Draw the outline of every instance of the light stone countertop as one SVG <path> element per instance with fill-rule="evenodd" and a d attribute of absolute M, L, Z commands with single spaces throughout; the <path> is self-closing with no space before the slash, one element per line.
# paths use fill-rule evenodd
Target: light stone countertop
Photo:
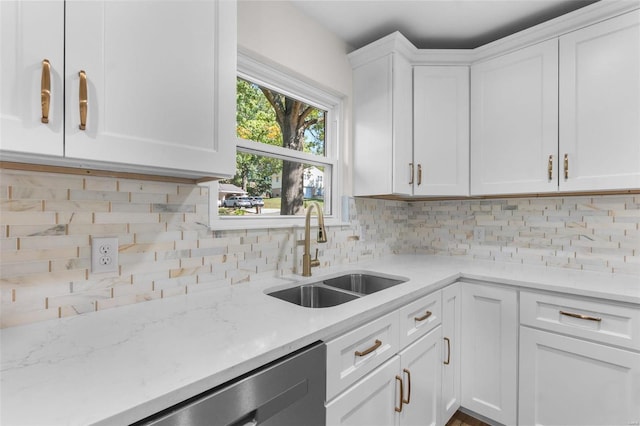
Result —
<path fill-rule="evenodd" d="M 579 271 L 422 255 L 401 255 L 333 268 L 309 278 L 293 276 L 258 282 L 245 283 L 184 296 L 158 300 L 57 320 L 0 330 L 1 355 L 0 386 L 0 425 L 54 425 L 125 424 L 136 421 L 229 380 L 318 340 L 327 340 L 461 278 L 484 280 L 518 287 L 562 292 L 634 304 L 640 310 L 640 277 Z M 406 277 L 408 282 L 335 307 L 319 309 L 303 308 L 263 294 L 267 290 L 290 287 L 301 282 L 313 282 L 319 278 L 338 275 L 346 270 L 369 271 Z"/>

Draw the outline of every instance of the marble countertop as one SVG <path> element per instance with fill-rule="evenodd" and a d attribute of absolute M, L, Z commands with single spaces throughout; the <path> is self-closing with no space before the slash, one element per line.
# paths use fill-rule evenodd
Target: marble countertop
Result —
<path fill-rule="evenodd" d="M 484 280 L 520 287 L 569 293 L 640 305 L 640 276 L 595 273 L 494 262 L 464 260 L 438 256 L 403 255 L 332 268 L 309 278 L 293 276 L 240 284 L 200 293 L 158 300 L 57 320 L 0 330 L 1 356 L 0 383 L 0 423 L 4 425 L 54 425 L 127 424 L 138 420 L 218 385 L 318 340 L 327 340 L 424 295 L 462 278 Z M 265 295 L 266 290 L 278 289 L 337 275 L 347 270 L 369 271 L 406 277 L 407 283 L 334 307 L 319 309 L 305 308 Z"/>

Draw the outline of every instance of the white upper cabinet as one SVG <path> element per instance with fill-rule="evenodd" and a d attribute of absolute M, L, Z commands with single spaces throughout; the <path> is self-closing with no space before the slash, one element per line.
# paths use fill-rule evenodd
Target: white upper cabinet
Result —
<path fill-rule="evenodd" d="M 557 190 L 558 94 L 558 43 L 555 39 L 541 43 L 471 66 L 471 195 L 548 192 Z"/>
<path fill-rule="evenodd" d="M 418 50 L 399 33 L 389 35 L 348 55 L 354 69 L 354 194 L 358 196 L 397 196 L 402 198 L 438 196 L 471 196 L 640 189 L 640 12 L 635 2 L 598 2 L 580 10 L 473 50 L 450 51 Z M 470 79 L 465 75 L 470 64 Z"/>
<path fill-rule="evenodd" d="M 232 1 L 171 1 L 153 2 L 71 1 L 54 3 L 59 7 L 55 14 L 42 7 L 37 10 L 28 2 L 2 4 L 3 33 L 8 10 L 23 8 L 33 13 L 34 26 L 29 20 L 11 25 L 12 33 L 24 37 L 16 41 L 3 39 L 3 91 L 16 85 L 14 98 L 30 99 L 39 82 L 40 63 L 45 57 L 51 61 L 53 106 L 50 127 L 60 132 L 57 152 L 51 152 L 41 147 L 40 137 L 33 128 L 40 122 L 32 107 L 2 105 L 3 128 L 7 117 L 12 118 L 20 129 L 3 132 L 3 154 L 30 153 L 63 156 L 56 164 L 191 177 L 232 176 L 235 170 L 236 3 Z M 13 55 L 20 59 L 15 69 L 5 76 L 6 58 Z M 64 123 L 62 123 L 62 93 L 64 89 Z M 33 139 L 39 141 L 33 146 L 27 142 Z"/>
<path fill-rule="evenodd" d="M 416 168 L 413 195 L 420 196 L 469 196 L 469 70 L 467 66 L 416 66 L 413 70 L 413 161 Z"/>
<path fill-rule="evenodd" d="M 471 161 L 471 195 L 636 189 L 640 187 L 640 67 L 640 11 L 635 10 L 547 41 L 472 66 Z"/>
<path fill-rule="evenodd" d="M 354 153 L 353 160 L 354 194 L 360 196 L 393 195 L 402 197 L 419 196 L 445 196 L 468 195 L 469 128 L 469 79 L 467 66 L 415 66 L 411 58 L 416 49 L 400 33 L 394 33 L 349 55 L 353 66 L 354 120 Z"/>
<path fill-rule="evenodd" d="M 354 68 L 353 72 L 354 120 L 354 148 L 353 167 L 354 195 L 384 195 L 388 194 L 405 195 L 412 195 L 413 164 L 412 155 L 412 69 L 408 60 L 398 53 L 389 53 Z"/>
<path fill-rule="evenodd" d="M 0 40 L 0 150 L 15 151 L 55 156 L 63 156 L 63 86 L 62 82 L 64 65 L 64 1 L 1 1 L 0 6 L 0 26 L 2 33 Z"/>
<path fill-rule="evenodd" d="M 563 167 L 559 181 L 560 189 L 570 191 L 640 188 L 640 11 L 636 10 L 565 35 L 560 38 L 560 67 L 559 71 L 560 91 L 560 155 Z M 567 159 L 567 168 L 565 176 L 564 163 L 565 155 Z"/>

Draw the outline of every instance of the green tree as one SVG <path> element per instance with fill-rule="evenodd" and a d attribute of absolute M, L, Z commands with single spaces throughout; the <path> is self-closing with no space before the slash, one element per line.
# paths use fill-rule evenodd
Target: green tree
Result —
<path fill-rule="evenodd" d="M 322 155 L 324 151 L 324 112 L 314 107 L 265 88 L 260 88 L 275 111 L 276 120 L 282 133 L 282 146 L 286 148 L 301 151 L 309 151 L 314 150 L 318 153 L 321 141 Z M 282 170 L 282 186 L 281 215 L 294 215 L 300 213 L 304 208 L 303 178 L 304 164 L 291 161 L 283 161 Z M 314 131 L 316 136 L 322 135 L 322 140 L 314 138 Z M 308 138 L 312 143 L 306 143 Z"/>
<path fill-rule="evenodd" d="M 276 92 L 241 79 L 237 79 L 237 134 L 240 138 L 320 155 L 325 155 L 325 118 L 326 112 Z M 304 165 L 299 162 L 282 160 L 248 153 L 238 152 L 236 156 L 237 168 L 235 177 L 227 181 L 240 187 L 252 195 L 260 195 L 271 189 L 271 175 L 282 173 L 282 190 L 281 215 L 292 215 L 300 213 L 303 209 L 303 179 Z"/>
<path fill-rule="evenodd" d="M 282 138 L 279 127 L 275 121 L 275 114 L 257 85 L 251 83 L 241 79 L 237 79 L 237 136 L 242 138 L 273 145 L 281 145 Z M 281 162 L 275 159 L 237 151 L 236 158 L 236 173 L 233 178 L 225 181 L 240 187 L 251 195 L 261 195 L 270 189 L 270 179 L 273 174 L 281 173 Z"/>

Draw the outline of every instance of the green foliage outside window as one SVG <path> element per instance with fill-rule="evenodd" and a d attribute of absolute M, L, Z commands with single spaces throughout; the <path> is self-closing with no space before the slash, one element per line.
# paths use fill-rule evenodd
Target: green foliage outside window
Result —
<path fill-rule="evenodd" d="M 242 79 L 237 78 L 237 134 L 239 138 L 323 156 L 325 155 L 325 134 L 326 112 L 320 109 Z M 250 153 L 236 152 L 237 172 L 233 179 L 225 181 L 241 188 L 251 195 L 271 195 L 271 180 L 274 175 L 282 176 L 282 196 L 280 214 L 299 214 L 304 207 L 303 182 L 304 165 L 300 162 L 288 161 Z"/>

